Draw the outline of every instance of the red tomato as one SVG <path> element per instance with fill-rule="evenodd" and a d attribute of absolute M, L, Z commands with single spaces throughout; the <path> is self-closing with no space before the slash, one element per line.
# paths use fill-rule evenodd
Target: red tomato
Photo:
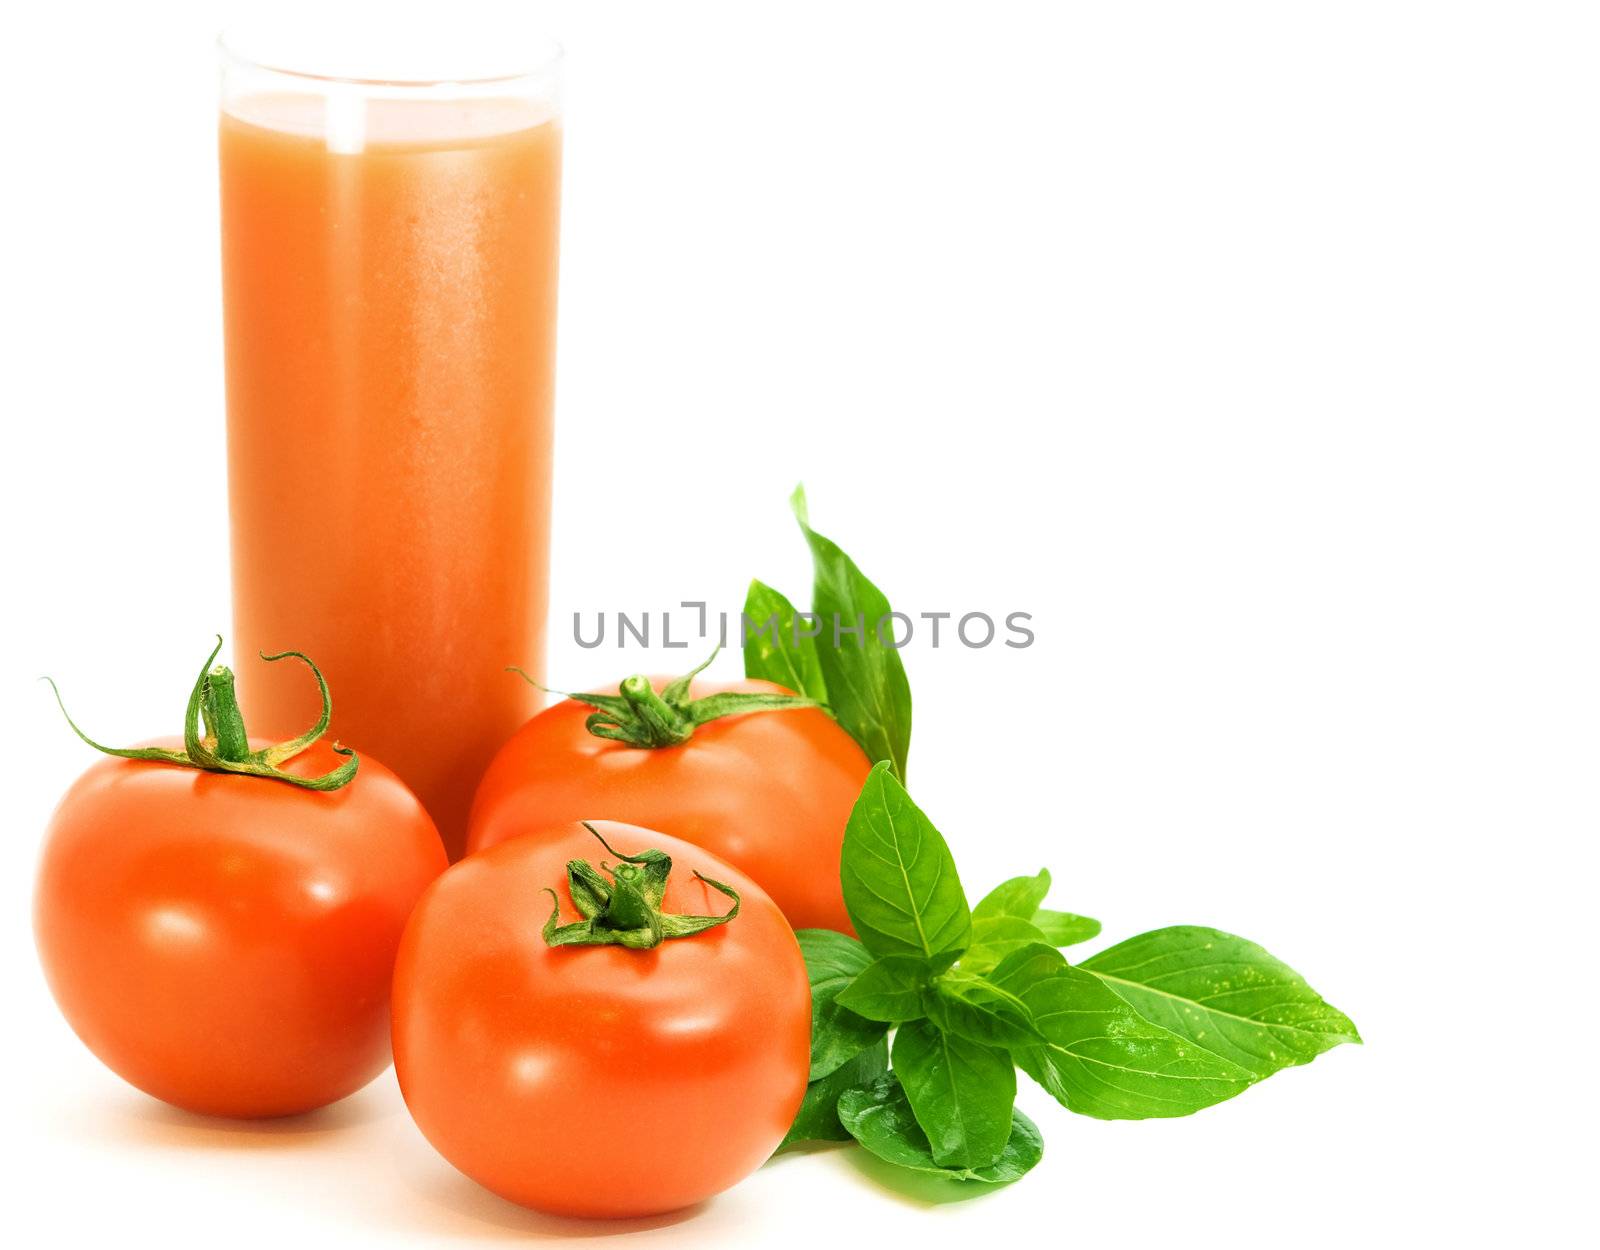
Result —
<path fill-rule="evenodd" d="M 795 928 L 819 927 L 852 933 L 840 886 L 840 858 L 846 823 L 871 766 L 861 748 L 826 712 L 814 707 L 749 712 L 703 723 L 682 746 L 637 747 L 591 734 L 584 726 L 593 708 L 567 699 L 534 716 L 497 754 L 480 784 L 469 821 L 468 854 L 532 831 L 591 818 L 622 819 L 700 845 L 750 875 L 770 894 Z M 748 680 L 731 683 L 694 683 L 692 698 L 728 691 L 788 693 L 771 682 Z"/>
<path fill-rule="evenodd" d="M 36 939 L 50 989 L 73 1030 L 108 1067 L 150 1095 L 194 1112 L 241 1117 L 277 1116 L 314 1109 L 356 1091 L 388 1065 L 388 1000 L 395 950 L 413 903 L 447 864 L 440 837 L 417 799 L 392 772 L 364 756 L 355 779 L 339 790 L 312 793 L 281 781 L 116 758 L 94 763 L 65 794 L 47 830 L 35 896 Z M 285 771 L 310 777 L 341 763 L 327 746 L 319 743 L 284 766 Z"/>
<path fill-rule="evenodd" d="M 738 915 L 717 927 L 642 950 L 617 946 L 551 946 L 543 934 L 556 894 L 562 924 L 580 921 L 564 871 L 569 860 L 617 864 L 589 831 L 577 823 L 492 848 L 453 865 L 423 896 L 405 932 L 396 966 L 393 1027 L 396 1070 L 407 1105 L 424 1135 L 457 1168 L 506 1199 L 548 1212 L 583 1217 L 630 1217 L 679 1209 L 725 1190 L 765 1162 L 784 1136 L 804 1095 L 809 1067 L 810 997 L 805 965 L 792 931 L 771 899 L 750 879 L 697 846 L 655 832 L 609 822 L 594 823 L 619 855 L 659 849 L 673 860 L 662 909 L 669 913 L 722 916 L 731 902 L 694 873 L 725 883 L 741 896 Z"/>

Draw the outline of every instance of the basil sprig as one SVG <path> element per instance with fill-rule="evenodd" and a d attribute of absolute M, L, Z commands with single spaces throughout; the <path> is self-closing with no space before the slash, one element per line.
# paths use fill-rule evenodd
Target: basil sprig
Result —
<path fill-rule="evenodd" d="M 884 761 L 873 768 L 848 822 L 841 863 L 845 902 L 859 939 L 813 929 L 799 934 L 813 982 L 813 1083 L 786 1142 L 851 1137 L 872 1154 L 898 1167 L 980 1185 L 1016 1181 L 1043 1156 L 1038 1128 L 1013 1108 L 1018 1067 L 1070 1110 L 1105 1120 L 1184 1116 L 1227 1099 L 1284 1067 L 1302 1064 L 1337 1044 L 1362 1040 L 1351 1020 L 1326 1002 L 1296 973 L 1255 944 L 1214 929 L 1185 926 L 1161 929 L 1127 940 L 1073 966 L 1059 950 L 1097 935 L 1098 921 L 1042 908 L 1051 883 L 1048 872 L 1009 879 L 970 908 L 948 845 Z"/>
<path fill-rule="evenodd" d="M 904 783 L 911 732 L 912 707 L 909 683 L 895 642 L 896 628 L 889 600 L 837 545 L 811 528 L 804 489 L 797 487 L 791 498 L 792 509 L 813 556 L 814 576 L 811 613 L 799 613 L 785 596 L 760 581 L 752 581 L 744 609 L 743 644 L 746 676 L 773 681 L 824 705 L 873 762 L 888 760 L 896 776 Z"/>

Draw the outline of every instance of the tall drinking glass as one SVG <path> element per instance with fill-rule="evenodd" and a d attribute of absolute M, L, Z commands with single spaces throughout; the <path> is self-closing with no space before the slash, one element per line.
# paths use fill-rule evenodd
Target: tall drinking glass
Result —
<path fill-rule="evenodd" d="M 537 708 L 537 691 L 504 671 L 509 663 L 542 673 L 548 553 L 561 135 L 555 45 L 532 49 L 520 71 L 454 79 L 343 77 L 255 59 L 224 38 L 220 162 L 234 630 L 239 655 L 300 649 L 321 665 L 333 691 L 335 735 L 387 764 L 412 786 L 437 821 L 452 857 L 460 855 L 474 785 L 494 751 Z M 238 672 L 253 730 L 278 737 L 314 721 L 318 703 L 302 672 L 243 661 Z"/>

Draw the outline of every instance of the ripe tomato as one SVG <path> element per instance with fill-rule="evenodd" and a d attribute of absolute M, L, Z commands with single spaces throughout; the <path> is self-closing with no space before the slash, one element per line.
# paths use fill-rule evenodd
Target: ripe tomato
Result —
<path fill-rule="evenodd" d="M 569 698 L 535 715 L 496 755 L 480 784 L 469 820 L 468 855 L 537 829 L 557 827 L 576 820 L 602 818 L 632 822 L 699 845 L 747 873 L 775 900 L 793 927 L 852 931 L 843 903 L 839 868 L 845 826 L 871 765 L 858 745 L 825 711 L 813 706 L 728 714 L 699 724 L 679 745 L 641 746 L 597 735 L 585 726 L 595 715 L 593 707 Z M 732 683 L 695 682 L 684 704 L 722 695 L 781 696 L 789 693 L 767 681 L 746 680 Z M 660 692 L 669 685 L 657 680 L 650 687 Z"/>
<path fill-rule="evenodd" d="M 413 903 L 447 864 L 441 840 L 420 803 L 396 776 L 371 758 L 361 758 L 358 776 L 340 789 L 315 793 L 271 778 L 202 771 L 149 761 L 113 758 L 92 765 L 65 794 L 47 830 L 35 896 L 36 941 L 51 990 L 73 1030 L 110 1069 L 156 1098 L 196 1112 L 241 1117 L 277 1116 L 310 1110 L 350 1094 L 379 1074 L 389 1063 L 388 998 L 395 948 Z M 307 778 L 340 764 L 340 757 L 320 742 L 281 767 Z"/>
<path fill-rule="evenodd" d="M 583 1217 L 629 1217 L 675 1210 L 721 1192 L 760 1166 L 782 1140 L 805 1093 L 809 1066 L 810 998 L 806 970 L 796 939 L 773 901 L 749 878 L 697 846 L 646 829 L 593 821 L 614 854 L 580 823 L 499 845 L 454 864 L 424 895 L 406 928 L 396 965 L 393 1026 L 396 1070 L 407 1105 L 424 1135 L 455 1167 L 507 1199 L 548 1212 Z M 663 912 L 721 918 L 732 908 L 727 897 L 695 874 L 723 883 L 739 896 L 737 915 L 723 923 L 643 950 L 617 945 L 550 945 L 553 899 L 558 899 L 561 925 L 582 922 L 567 875 L 569 860 L 596 860 L 630 874 L 619 858 L 648 850 L 663 851 L 672 861 L 661 907 Z"/>

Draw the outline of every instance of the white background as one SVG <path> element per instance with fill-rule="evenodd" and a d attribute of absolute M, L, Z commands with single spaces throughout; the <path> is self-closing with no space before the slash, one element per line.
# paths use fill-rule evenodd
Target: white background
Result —
<path fill-rule="evenodd" d="M 572 646 L 572 610 L 655 609 L 698 598 L 736 610 L 751 574 L 804 596 L 808 568 L 784 498 L 804 478 L 818 528 L 840 540 L 904 611 L 1031 611 L 1039 639 L 1030 650 L 907 649 L 917 711 L 910 779 L 976 889 L 1048 863 L 1063 905 L 1103 917 L 1112 940 L 1167 922 L 1212 923 L 1263 941 L 1357 1020 L 1367 1038 L 1187 1121 L 1108 1124 L 1075 1118 L 1031 1090 L 1048 1155 L 1021 1184 L 957 1205 L 883 1189 L 851 1150 L 784 1158 L 701 1210 L 648 1227 L 562 1224 L 502 1203 L 451 1171 L 411 1127 L 390 1076 L 320 1116 L 265 1126 L 200 1121 L 152 1103 L 100 1069 L 55 1014 L 34 961 L 28 915 L 33 861 L 51 804 L 90 756 L 65 730 L 37 674 L 57 675 L 84 724 L 112 741 L 174 730 L 193 667 L 228 616 L 211 39 L 224 14 L 209 3 L 15 5 L 1 46 L 5 586 L 0 656 L 7 808 L 0 943 L 11 1244 L 390 1245 L 625 1235 L 639 1245 L 991 1244 L 1252 1246 L 1577 1240 L 1579 1188 L 1592 1183 L 1594 882 L 1600 703 L 1595 347 L 1600 324 L 1599 38 L 1592 6 L 1535 3 L 628 3 L 588 0 L 553 16 L 567 48 L 568 154 L 560 365 L 553 675 L 576 686 L 680 660 Z"/>

